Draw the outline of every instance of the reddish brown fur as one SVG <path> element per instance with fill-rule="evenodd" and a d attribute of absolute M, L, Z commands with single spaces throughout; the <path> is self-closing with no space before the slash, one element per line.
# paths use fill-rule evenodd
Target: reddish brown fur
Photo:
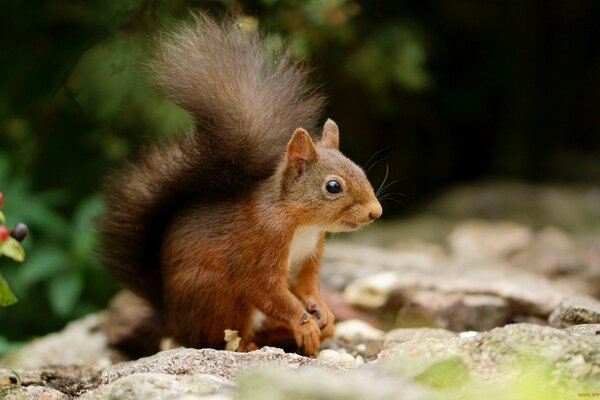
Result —
<path fill-rule="evenodd" d="M 308 132 L 297 126 L 311 126 L 322 101 L 304 82 L 306 73 L 281 53 L 274 64 L 264 57 L 257 35 L 244 33 L 200 15 L 193 27 L 183 28 L 164 45 L 153 65 L 162 73 L 158 83 L 181 105 L 194 113 L 197 123 L 195 132 L 181 137 L 174 145 L 148 150 L 139 164 L 131 166 L 110 181 L 106 194 L 109 211 L 101 223 L 103 262 L 122 284 L 151 303 L 164 323 L 164 333 L 185 346 L 222 348 L 224 329 L 237 329 L 242 336 L 242 349 L 254 342 L 273 345 L 291 339 L 308 354 L 314 354 L 321 340 L 332 335 L 334 318 L 319 294 L 319 270 L 322 258 L 324 232 L 353 230 L 379 216 L 381 208 L 363 171 L 338 151 L 339 136 L 337 126 L 331 119 L 325 123 L 321 143 L 314 144 Z M 340 181 L 344 190 L 338 194 L 327 193 L 325 183 L 332 179 Z M 252 318 L 257 309 L 268 318 L 257 332 Z M 304 322 L 303 315 L 315 306 L 318 311 Z M 308 229 L 306 238 L 294 236 L 302 229 Z"/>
<path fill-rule="evenodd" d="M 276 174 L 264 181 L 245 198 L 195 206 L 183 211 L 173 221 L 167 232 L 162 255 L 165 312 L 167 329 L 181 344 L 198 347 L 219 347 L 223 345 L 223 330 L 238 329 L 245 344 L 255 340 L 255 332 L 252 323 L 253 310 L 258 309 L 275 321 L 280 321 L 306 353 L 313 354 L 322 339 L 333 336 L 333 316 L 319 294 L 319 273 L 323 249 L 323 233 L 321 233 L 316 252 L 305 260 L 294 285 L 288 283 L 288 251 L 295 228 L 308 225 L 331 226 L 342 216 L 346 220 L 357 224 L 371 222 L 366 214 L 374 200 L 373 191 L 361 170 L 337 150 L 314 145 L 304 130 L 298 130 L 290 142 L 287 154 Z M 330 201 L 321 191 L 324 178 L 333 173 L 346 178 L 349 199 Z M 300 324 L 301 317 L 306 311 L 308 301 L 316 302 L 322 317 L 317 321 L 310 319 L 307 324 Z M 269 335 L 260 331 L 256 337 L 269 341 Z M 281 324 L 270 323 L 278 328 L 278 339 L 281 339 Z"/>

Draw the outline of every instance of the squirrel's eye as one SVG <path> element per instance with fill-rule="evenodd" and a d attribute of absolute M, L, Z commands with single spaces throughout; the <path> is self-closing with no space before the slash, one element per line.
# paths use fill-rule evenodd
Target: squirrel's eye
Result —
<path fill-rule="evenodd" d="M 325 184 L 327 192 L 331 193 L 332 194 L 337 194 L 341 192 L 342 191 L 342 187 L 339 181 L 335 180 L 330 180 Z"/>

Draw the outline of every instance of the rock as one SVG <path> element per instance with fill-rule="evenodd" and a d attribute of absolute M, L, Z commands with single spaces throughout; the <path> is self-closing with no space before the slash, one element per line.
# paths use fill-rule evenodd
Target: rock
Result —
<path fill-rule="evenodd" d="M 13 385 L 9 386 L 0 386 L 0 398 L 4 400 L 69 400 L 70 397 L 63 393 L 52 388 L 39 386 L 16 386 Z"/>
<path fill-rule="evenodd" d="M 575 242 L 563 231 L 557 228 L 551 227 L 542 230 L 536 234 L 534 239 L 528 247 L 518 254 L 514 256 L 511 260 L 515 265 L 541 274 L 548 277 L 553 277 L 562 276 L 579 272 L 584 267 L 584 263 L 576 253 L 575 248 Z"/>
<path fill-rule="evenodd" d="M 566 332 L 572 335 L 577 336 L 593 336 L 600 335 L 600 324 L 582 324 L 580 325 L 574 325 L 566 328 Z"/>
<path fill-rule="evenodd" d="M 354 356 L 360 356 L 366 360 L 372 360 L 376 358 L 381 349 L 381 345 L 384 332 L 368 324 L 367 322 L 356 319 L 353 319 L 336 323 L 333 340 L 326 341 L 321 347 L 323 350 L 328 349 L 340 352 L 346 352 Z"/>
<path fill-rule="evenodd" d="M 367 308 L 378 308 L 384 306 L 388 301 L 399 280 L 399 272 L 388 271 L 375 274 L 355 281 L 346 286 L 344 293 L 344 297 L 347 303 L 357 306 Z"/>
<path fill-rule="evenodd" d="M 415 320 L 421 325 L 430 325 L 454 331 L 474 330 L 481 331 L 504 325 L 510 321 L 512 314 L 507 300 L 494 296 L 470 294 L 456 294 L 425 290 L 416 292 L 409 297 L 403 305 L 398 314 L 397 323 L 401 326 L 413 326 Z"/>
<path fill-rule="evenodd" d="M 427 269 L 435 266 L 439 255 L 431 251 L 419 249 L 399 250 L 387 250 L 380 247 L 373 247 L 339 241 L 328 243 L 326 248 L 325 255 L 326 262 L 346 261 L 361 265 L 363 270 L 368 267 L 373 272 L 377 272 L 381 270 L 400 270 L 408 267 L 413 268 Z"/>
<path fill-rule="evenodd" d="M 501 260 L 523 249 L 531 242 L 533 235 L 531 229 L 525 226 L 511 222 L 488 222 L 480 220 L 469 220 L 458 225 L 454 231 L 449 235 L 448 240 L 449 244 L 454 256 L 461 258 L 495 260 Z"/>
<path fill-rule="evenodd" d="M 323 300 L 329 307 L 332 313 L 334 314 L 336 321 L 343 321 L 351 319 L 359 319 L 364 321 L 375 327 L 379 327 L 381 323 L 375 315 L 364 310 L 350 305 L 344 301 L 343 293 L 331 289 L 322 283 L 320 293 Z"/>
<path fill-rule="evenodd" d="M 439 362 L 458 357 L 468 368 L 471 374 L 479 379 L 491 381 L 515 377 L 508 373 L 512 367 L 519 366 L 528 367 L 532 363 L 545 368 L 550 368 L 558 374 L 562 374 L 569 379 L 574 379 L 580 382 L 582 387 L 586 383 L 598 382 L 600 378 L 600 336 L 576 336 L 564 330 L 530 324 L 513 324 L 494 329 L 471 338 L 448 337 L 442 338 L 421 338 L 400 343 L 382 352 L 379 357 L 380 361 L 395 359 L 400 361 L 402 368 L 406 368 L 408 360 L 430 360 L 430 362 Z M 515 368 L 515 373 L 523 372 Z"/>
<path fill-rule="evenodd" d="M 552 326 L 559 327 L 565 327 L 582 324 L 596 324 L 600 323 L 600 302 L 594 300 L 571 298 L 567 298 L 561 302 L 559 306 L 554 311 L 549 318 L 549 322 Z"/>
<path fill-rule="evenodd" d="M 354 319 L 340 322 L 335 325 L 334 338 L 348 340 L 348 341 L 369 339 L 374 340 L 383 338 L 384 333 L 383 331 L 373 327 L 364 321 Z"/>
<path fill-rule="evenodd" d="M 351 304 L 367 308 L 378 308 L 383 307 L 399 309 L 413 298 L 415 294 L 424 291 L 433 291 L 445 294 L 484 295 L 502 299 L 508 303 L 511 314 L 523 314 L 547 318 L 561 300 L 574 294 L 570 288 L 551 282 L 547 278 L 501 264 L 489 264 L 475 268 L 460 263 L 442 268 L 427 270 L 407 270 L 403 272 L 384 272 L 355 281 L 346 287 L 343 297 Z M 472 298 L 471 302 L 479 303 L 484 298 Z M 501 310 L 503 306 L 498 302 L 494 306 Z"/>
<path fill-rule="evenodd" d="M 337 351 L 329 349 L 324 350 L 320 351 L 316 358 L 319 360 L 324 361 L 332 363 L 337 364 L 344 367 L 351 368 L 357 366 L 357 362 L 355 358 L 350 354 Z"/>
<path fill-rule="evenodd" d="M 75 396 L 96 386 L 96 378 L 99 371 L 93 367 L 76 366 L 68 366 L 46 367 L 39 369 L 20 369 L 16 370 L 0 369 L 0 387 L 7 384 L 25 387 L 32 387 L 41 386 L 51 388 L 61 392 L 69 396 Z"/>
<path fill-rule="evenodd" d="M 325 261 L 321 271 L 321 279 L 327 286 L 341 291 L 351 282 L 384 271 L 399 271 L 407 268 L 416 269 L 429 269 L 436 265 L 440 257 L 428 251 L 410 250 L 394 251 L 383 249 L 379 247 L 372 247 L 340 241 L 327 242 L 325 250 Z"/>
<path fill-rule="evenodd" d="M 466 218 L 477 218 L 493 220 L 509 220 L 537 228 L 551 225 L 576 233 L 598 232 L 600 216 L 600 191 L 598 186 L 561 185 L 534 185 L 511 181 L 500 181 L 496 180 L 465 185 L 456 186 L 440 196 L 424 210 L 429 216 L 447 219 L 462 220 Z"/>
<path fill-rule="evenodd" d="M 110 365 L 115 360 L 120 359 L 119 355 L 109 349 L 107 344 L 107 340 L 102 328 L 106 314 L 101 313 L 91 315 L 68 324 L 62 331 L 31 341 L 19 350 L 6 356 L 0 360 L 0 367 L 15 369 L 31 369 L 54 365 L 78 365 L 100 369 Z"/>
<path fill-rule="evenodd" d="M 164 351 L 152 356 L 133 361 L 122 363 L 106 368 L 101 375 L 102 383 L 107 384 L 125 376 L 142 373 L 158 373 L 176 375 L 207 374 L 227 379 L 231 379 L 244 370 L 267 364 L 275 364 L 281 368 L 300 369 L 310 366 L 338 369 L 337 365 L 290 353 L 286 353 L 280 349 L 265 347 L 260 350 L 247 353 L 228 352 L 211 349 L 177 349 Z"/>
<path fill-rule="evenodd" d="M 350 354 L 359 359 L 359 357 L 364 361 L 370 361 L 376 359 L 382 347 L 382 339 L 363 339 L 358 337 L 350 340 L 340 338 L 333 340 L 328 340 L 323 343 L 320 348 L 322 350 L 326 350 L 328 349 Z"/>
<path fill-rule="evenodd" d="M 382 347 L 385 350 L 389 349 L 400 343 L 412 340 L 418 340 L 426 338 L 455 338 L 458 334 L 444 329 L 426 328 L 399 328 L 388 332 L 385 334 Z"/>
<path fill-rule="evenodd" d="M 139 373 L 123 377 L 83 395 L 78 399 L 85 400 L 126 399 L 160 400 L 165 399 L 201 399 L 214 398 L 206 395 L 217 395 L 225 399 L 231 399 L 233 395 L 234 384 L 229 380 L 206 374 L 176 375 L 157 373 Z"/>
<path fill-rule="evenodd" d="M 440 400 L 444 397 L 430 389 L 425 388 L 416 384 L 366 368 L 360 368 L 348 371 L 342 374 L 310 368 L 300 371 L 293 371 L 268 368 L 248 373 L 241 377 L 238 398 L 246 400 L 326 399 L 338 400 L 360 400 L 364 399 L 377 400 L 394 400 L 398 399 L 409 400 Z"/>

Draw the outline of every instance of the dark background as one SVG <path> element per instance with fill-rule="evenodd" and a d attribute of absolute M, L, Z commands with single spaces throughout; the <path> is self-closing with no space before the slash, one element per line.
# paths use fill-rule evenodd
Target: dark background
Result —
<path fill-rule="evenodd" d="M 399 179 L 388 191 L 399 194 L 384 205 L 386 219 L 415 212 L 428 200 L 452 184 L 491 177 L 512 178 L 530 182 L 587 183 L 600 181 L 600 55 L 598 49 L 600 2 L 594 0 L 506 1 L 453 0 L 407 1 L 348 0 L 172 1 L 125 0 L 87 1 L 0 1 L 0 189 L 6 197 L 4 210 L 10 222 L 25 221 L 33 230 L 25 245 L 29 259 L 21 266 L 0 258 L 0 269 L 21 301 L 11 308 L 0 310 L 0 353 L 34 335 L 60 328 L 66 321 L 102 308 L 116 289 L 92 257 L 95 241 L 91 219 L 102 213 L 98 194 L 103 177 L 149 138 L 166 137 L 191 122 L 184 112 L 160 98 L 147 83 L 140 67 L 153 34 L 189 17 L 189 10 L 208 9 L 213 13 L 236 12 L 291 48 L 294 53 L 315 67 L 314 76 L 331 98 L 327 114 L 340 124 L 343 151 L 360 164 L 378 161 L 368 174 L 377 187 L 389 168 L 388 182 Z"/>

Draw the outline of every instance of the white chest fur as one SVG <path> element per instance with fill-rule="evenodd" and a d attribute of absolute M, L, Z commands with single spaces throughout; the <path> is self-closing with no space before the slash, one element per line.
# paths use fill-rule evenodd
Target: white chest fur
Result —
<path fill-rule="evenodd" d="M 317 226 L 300 226 L 295 230 L 294 235 L 290 244 L 288 256 L 288 269 L 289 275 L 288 282 L 291 286 L 296 283 L 297 277 L 305 260 L 309 257 L 315 254 L 322 230 Z"/>

